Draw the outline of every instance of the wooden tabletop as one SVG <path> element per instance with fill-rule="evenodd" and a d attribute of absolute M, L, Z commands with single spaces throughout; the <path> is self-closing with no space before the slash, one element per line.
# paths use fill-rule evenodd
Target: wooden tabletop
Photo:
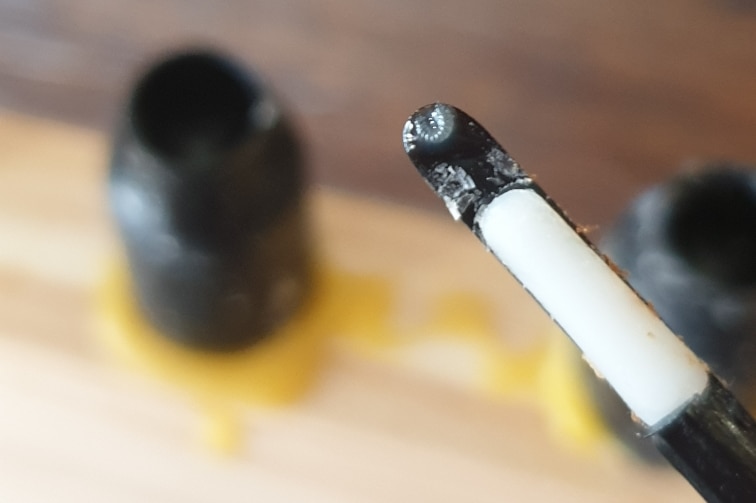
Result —
<path fill-rule="evenodd" d="M 313 219 L 324 259 L 354 271 L 388 278 L 396 284 L 399 312 L 439 290 L 474 291 L 494 304 L 503 337 L 529 337 L 547 328 L 547 320 L 465 231 L 442 217 L 411 208 L 445 211 L 408 164 L 399 137 L 404 119 L 416 108 L 434 100 L 449 101 L 478 118 L 579 223 L 607 225 L 637 192 L 677 171 L 681 164 L 710 159 L 756 160 L 756 11 L 750 1 L 449 0 L 381 1 L 225 0 L 216 2 L 142 1 L 129 2 L 0 0 L 0 108 L 0 135 L 0 501 L 52 501 L 450 501 L 695 501 L 699 499 L 676 473 L 643 467 L 614 452 L 585 457 L 574 453 L 548 434 L 544 417 L 531 407 L 486 399 L 457 382 L 449 383 L 412 366 L 398 367 L 337 350 L 309 395 L 291 408 L 247 415 L 247 442 L 237 458 L 217 457 L 195 440 L 200 414 L 186 395 L 147 376 L 120 369 L 98 346 L 92 327 L 92 296 L 116 245 L 106 213 L 102 190 L 109 132 L 136 74 L 157 55 L 188 44 L 220 47 L 262 74 L 286 101 L 308 146 L 313 181 L 330 187 L 312 190 Z"/>
<path fill-rule="evenodd" d="M 315 180 L 440 210 L 441 206 L 413 173 L 401 150 L 400 133 L 404 120 L 415 108 L 439 99 L 455 104 L 480 120 L 581 224 L 607 225 L 638 191 L 678 170 L 682 163 L 721 158 L 756 162 L 756 9 L 750 0 L 624 0 L 608 2 L 597 0 L 421 0 L 399 1 L 343 0 L 223 0 L 209 3 L 174 0 L 119 2 L 88 0 L 25 1 L 0 0 L 0 106 L 108 130 L 137 71 L 158 53 L 188 44 L 211 44 L 226 50 L 266 76 L 289 105 L 309 146 Z"/>
<path fill-rule="evenodd" d="M 332 350 L 310 391 L 292 406 L 266 411 L 242 407 L 243 441 L 234 456 L 220 456 L 197 439 L 203 413 L 182 389 L 125 367 L 103 349 L 92 323 L 97 316 L 95 297 L 106 264 L 118 247 L 105 212 L 103 184 L 107 152 L 105 137 L 91 131 L 3 112 L 0 120 L 0 500 L 18 502 L 58 501 L 161 502 L 275 501 L 290 502 L 456 502 L 465 501 L 644 502 L 695 501 L 699 499 L 680 476 L 669 470 L 641 466 L 614 448 L 581 454 L 547 431 L 547 419 L 531 405 L 486 397 L 453 370 L 444 368 L 442 379 L 422 365 L 372 358 L 346 348 Z M 439 292 L 472 292 L 493 306 L 503 344 L 518 343 L 548 331 L 551 323 L 467 231 L 444 217 L 328 189 L 312 188 L 310 205 L 321 260 L 354 273 L 382 277 L 393 286 L 394 313 L 416 312 Z"/>

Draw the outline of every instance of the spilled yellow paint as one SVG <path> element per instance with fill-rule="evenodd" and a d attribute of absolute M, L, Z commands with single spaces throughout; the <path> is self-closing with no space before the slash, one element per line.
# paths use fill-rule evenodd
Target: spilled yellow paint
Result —
<path fill-rule="evenodd" d="M 102 341 L 117 358 L 135 368 L 152 374 L 194 395 L 203 412 L 200 433 L 204 442 L 220 453 L 233 454 L 243 442 L 242 409 L 246 406 L 280 406 L 296 401 L 313 386 L 323 365 L 327 364 L 326 351 L 330 342 L 339 337 L 365 356 L 398 361 L 416 348 L 449 343 L 455 356 L 462 347 L 474 356 L 466 385 L 494 399 L 524 401 L 541 409 L 552 431 L 573 448 L 589 451 L 609 437 L 584 387 L 578 364 L 578 356 L 568 340 L 555 329 L 540 345 L 525 351 L 509 349 L 498 336 L 491 310 L 484 298 L 473 294 L 451 292 L 434 299 L 428 319 L 413 328 L 399 330 L 393 325 L 395 292 L 388 279 L 359 276 L 331 268 L 322 268 L 316 276 L 315 287 L 307 302 L 291 320 L 270 337 L 247 349 L 230 353 L 216 353 L 188 348 L 161 335 L 144 320 L 132 296 L 126 267 L 111 267 L 98 298 Z"/>
<path fill-rule="evenodd" d="M 490 305 L 478 295 L 457 292 L 445 295 L 437 300 L 428 325 L 421 330 L 424 337 L 434 337 L 438 334 L 448 334 L 472 346 L 481 355 L 475 387 L 487 395 L 496 399 L 521 402 L 536 407 L 543 412 L 543 416 L 554 436 L 574 449 L 589 453 L 606 445 L 610 435 L 588 392 L 581 369 L 580 354 L 568 338 L 555 325 L 550 334 L 539 334 L 537 346 L 526 349 L 513 349 L 504 343 L 497 329 Z"/>
<path fill-rule="evenodd" d="M 321 271 L 317 276 L 314 290 L 297 314 L 273 335 L 246 349 L 228 353 L 218 353 L 190 348 L 163 336 L 144 319 L 133 296 L 126 267 L 119 265 L 110 268 L 98 296 L 99 329 L 97 333 L 107 350 L 119 360 L 134 368 L 151 374 L 192 394 L 203 409 L 202 437 L 204 441 L 220 452 L 233 453 L 242 439 L 238 405 L 245 404 L 261 407 L 280 406 L 296 401 L 312 386 L 325 359 L 326 343 L 330 338 L 352 334 L 362 347 L 378 349 L 397 345 L 393 335 L 386 325 L 390 312 L 391 298 L 387 282 L 336 271 Z"/>

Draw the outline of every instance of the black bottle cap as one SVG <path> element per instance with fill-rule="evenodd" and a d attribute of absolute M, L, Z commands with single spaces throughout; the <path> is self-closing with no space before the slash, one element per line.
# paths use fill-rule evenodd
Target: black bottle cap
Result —
<path fill-rule="evenodd" d="M 292 315 L 304 298 L 309 276 L 309 251 L 302 199 L 304 185 L 301 146 L 276 100 L 259 78 L 225 56 L 208 51 L 195 51 L 172 55 L 150 67 L 136 83 L 127 104 L 114 143 L 110 169 L 110 201 L 126 250 L 137 300 L 148 320 L 166 336 L 195 347 L 217 350 L 239 349 L 265 337 Z"/>
<path fill-rule="evenodd" d="M 667 325 L 708 365 L 712 372 L 728 384 L 741 402 L 756 412 L 756 329 L 756 170 L 749 166 L 723 162 L 707 164 L 679 175 L 648 190 L 635 200 L 602 239 L 601 248 L 626 274 L 628 281 L 654 308 Z M 593 391 L 607 423 L 638 452 L 648 455 L 651 446 L 649 440 L 636 438 L 641 429 L 629 419 L 627 409 L 601 384 L 596 384 Z"/>

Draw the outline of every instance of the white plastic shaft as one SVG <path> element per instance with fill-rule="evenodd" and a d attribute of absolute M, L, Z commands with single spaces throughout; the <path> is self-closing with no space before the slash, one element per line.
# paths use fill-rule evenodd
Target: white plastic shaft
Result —
<path fill-rule="evenodd" d="M 593 250 L 584 242 L 564 219 L 542 198 L 532 190 L 515 188 L 495 198 L 477 217 L 483 239 L 490 249 L 573 340 L 577 344 L 592 367 L 606 379 L 640 420 L 650 427 L 703 391 L 707 384 L 707 369 L 690 350 Z"/>

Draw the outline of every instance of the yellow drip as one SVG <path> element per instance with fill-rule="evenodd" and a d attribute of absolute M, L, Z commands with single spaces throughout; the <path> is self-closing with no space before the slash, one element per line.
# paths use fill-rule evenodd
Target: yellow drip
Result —
<path fill-rule="evenodd" d="M 607 444 L 610 438 L 610 434 L 599 413 L 592 402 L 580 368 L 580 356 L 578 350 L 561 331 L 555 329 L 551 336 L 538 372 L 536 387 L 540 406 L 555 436 L 568 442 L 574 447 L 586 451 L 592 451 Z"/>
<path fill-rule="evenodd" d="M 525 402 L 538 407 L 543 413 L 549 428 L 556 437 L 578 450 L 591 452 L 607 444 L 610 435 L 592 401 L 581 373 L 579 352 L 564 334 L 555 326 L 552 332 L 539 338 L 539 344 L 526 350 L 515 351 L 502 342 L 495 325 L 493 316 L 485 301 L 477 296 L 461 292 L 442 296 L 437 302 L 429 325 L 422 330 L 426 337 L 432 337 L 436 334 L 453 334 L 471 344 L 484 356 L 479 385 L 481 390 L 492 397 Z"/>
<path fill-rule="evenodd" d="M 128 363 L 153 373 L 190 391 L 200 397 L 211 397 L 215 400 L 226 399 L 247 401 L 260 405 L 277 405 L 290 402 L 300 396 L 308 387 L 319 366 L 329 324 L 327 320 L 328 310 L 321 305 L 324 299 L 319 295 L 314 295 L 287 324 L 280 328 L 276 334 L 247 349 L 229 353 L 215 353 L 188 348 L 161 335 L 142 317 L 136 303 L 131 295 L 125 267 L 114 268 L 108 278 L 100 298 L 103 317 L 103 340 L 117 356 Z"/>
<path fill-rule="evenodd" d="M 211 448 L 216 452 L 223 455 L 232 455 L 237 454 L 243 444 L 244 437 L 242 420 L 243 414 L 227 402 L 207 402 L 203 408 L 203 413 L 200 418 L 201 424 L 199 429 L 200 441 Z"/>
<path fill-rule="evenodd" d="M 239 408 L 245 406 L 280 406 L 297 401 L 313 384 L 325 360 L 327 345 L 332 338 L 341 338 L 365 355 L 390 359 L 420 341 L 452 341 L 472 349 L 482 362 L 470 387 L 497 399 L 525 401 L 542 409 L 552 430 L 566 443 L 581 450 L 590 450 L 607 439 L 607 433 L 585 390 L 578 368 L 578 356 L 564 335 L 555 330 L 542 344 L 525 352 L 515 352 L 502 343 L 485 300 L 477 296 L 458 292 L 441 296 L 433 305 L 428 321 L 412 330 L 399 331 L 388 321 L 392 318 L 394 291 L 386 279 L 359 276 L 331 269 L 320 270 L 314 283 L 315 287 L 308 301 L 291 320 L 270 337 L 245 350 L 221 354 L 188 348 L 161 335 L 144 320 L 132 296 L 126 267 L 111 267 L 99 297 L 102 341 L 117 358 L 187 391 L 195 397 L 205 411 L 201 431 L 204 442 L 220 453 L 234 453 L 243 439 Z"/>
<path fill-rule="evenodd" d="M 357 276 L 332 270 L 320 271 L 316 278 L 314 290 L 295 316 L 270 337 L 247 349 L 230 353 L 217 353 L 189 348 L 163 336 L 144 319 L 134 299 L 126 267 L 119 264 L 110 268 L 98 296 L 99 329 L 97 333 L 107 350 L 119 360 L 134 368 L 151 374 L 191 394 L 201 406 L 204 412 L 201 430 L 203 441 L 220 453 L 234 453 L 242 439 L 240 417 L 237 411 L 240 404 L 259 407 L 280 406 L 294 402 L 310 389 L 325 359 L 326 342 L 331 338 L 351 336 L 362 348 L 377 350 L 396 345 L 394 333 L 387 327 L 391 301 L 390 288 L 385 280 Z"/>

